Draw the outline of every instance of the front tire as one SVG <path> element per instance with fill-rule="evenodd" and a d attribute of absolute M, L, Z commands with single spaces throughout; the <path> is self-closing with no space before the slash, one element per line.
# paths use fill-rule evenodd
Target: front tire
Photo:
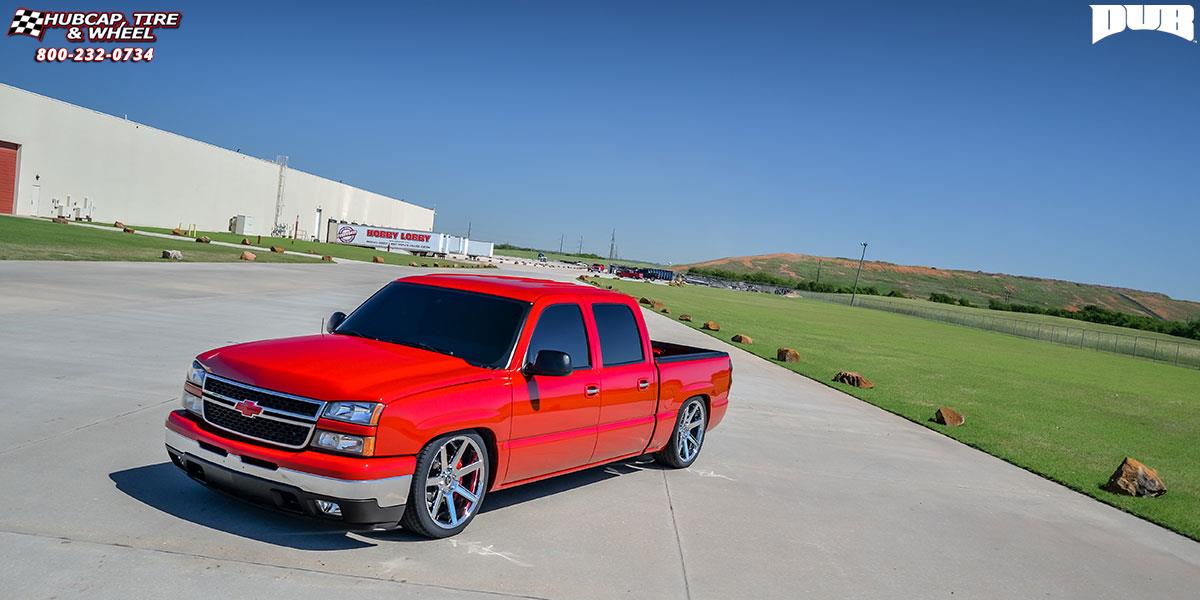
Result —
<path fill-rule="evenodd" d="M 708 415 L 704 401 L 699 396 L 688 400 L 681 406 L 677 415 L 676 425 L 670 441 L 667 446 L 655 454 L 655 458 L 659 463 L 672 468 L 687 468 L 695 461 L 698 456 L 704 440 Z"/>
<path fill-rule="evenodd" d="M 428 443 L 418 455 L 408 501 L 401 523 L 405 529 L 430 538 L 443 538 L 456 535 L 466 528 L 478 512 L 487 492 L 489 458 L 486 443 L 474 431 L 442 436 Z"/>

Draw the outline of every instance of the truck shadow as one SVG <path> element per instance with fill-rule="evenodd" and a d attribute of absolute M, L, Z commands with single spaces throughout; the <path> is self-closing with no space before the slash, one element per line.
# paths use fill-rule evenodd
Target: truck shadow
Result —
<path fill-rule="evenodd" d="M 109 478 L 122 493 L 152 508 L 201 526 L 245 538 L 284 547 L 315 551 L 350 550 L 373 547 L 383 543 L 429 540 L 402 530 L 357 532 L 353 536 L 343 527 L 316 518 L 279 512 L 225 494 L 194 482 L 169 461 L 110 473 Z M 480 514 L 506 508 L 647 469 L 657 470 L 661 468 L 647 457 L 641 457 L 617 462 L 575 473 L 488 494 Z"/>
<path fill-rule="evenodd" d="M 120 491 L 146 505 L 183 520 L 226 533 L 275 545 L 314 551 L 347 550 L 372 547 L 376 544 L 349 536 L 344 528 L 313 518 L 276 512 L 224 494 L 194 482 L 169 461 L 110 473 L 109 477 Z"/>

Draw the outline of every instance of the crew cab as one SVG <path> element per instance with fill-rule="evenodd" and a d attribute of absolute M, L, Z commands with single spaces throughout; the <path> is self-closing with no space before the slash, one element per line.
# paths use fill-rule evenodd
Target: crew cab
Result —
<path fill-rule="evenodd" d="M 236 344 L 199 354 L 187 372 L 181 404 L 166 420 L 166 449 L 172 462 L 199 483 L 278 509 L 338 521 L 351 529 L 405 528 L 435 539 L 459 533 L 474 519 L 487 493 L 648 453 L 669 468 L 688 468 L 697 458 L 708 432 L 724 418 L 733 368 L 727 353 L 650 340 L 639 305 L 623 294 L 576 284 L 516 277 L 465 275 L 423 275 L 391 281 L 348 315 L 335 311 L 321 334 Z"/>

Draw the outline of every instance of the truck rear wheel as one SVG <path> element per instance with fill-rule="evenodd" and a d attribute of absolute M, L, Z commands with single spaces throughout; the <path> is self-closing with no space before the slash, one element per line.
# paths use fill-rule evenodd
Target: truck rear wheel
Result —
<path fill-rule="evenodd" d="M 685 402 L 680 408 L 677 417 L 676 425 L 669 443 L 662 450 L 655 454 L 656 460 L 661 464 L 674 468 L 685 468 L 690 466 L 697 458 L 703 443 L 706 429 L 707 417 L 706 407 L 702 398 L 694 397 Z"/>
<path fill-rule="evenodd" d="M 486 444 L 480 436 L 472 432 L 442 436 L 428 443 L 418 455 L 409 497 L 401 523 L 403 527 L 415 533 L 432 538 L 443 538 L 455 535 L 464 530 L 478 512 L 487 490 L 489 457 Z"/>

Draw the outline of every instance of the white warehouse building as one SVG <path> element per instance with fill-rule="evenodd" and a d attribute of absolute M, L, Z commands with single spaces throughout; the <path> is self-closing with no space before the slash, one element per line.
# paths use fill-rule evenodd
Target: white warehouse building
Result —
<path fill-rule="evenodd" d="M 368 191 L 189 138 L 8 86 L 0 83 L 0 213 L 7 214 L 90 218 L 100 222 L 122 221 L 128 224 L 169 227 L 194 225 L 198 230 L 225 231 L 234 217 L 244 215 L 253 226 L 247 233 L 270 234 L 278 221 L 290 236 L 324 239 L 328 220 L 412 230 L 433 231 L 434 210 Z"/>

